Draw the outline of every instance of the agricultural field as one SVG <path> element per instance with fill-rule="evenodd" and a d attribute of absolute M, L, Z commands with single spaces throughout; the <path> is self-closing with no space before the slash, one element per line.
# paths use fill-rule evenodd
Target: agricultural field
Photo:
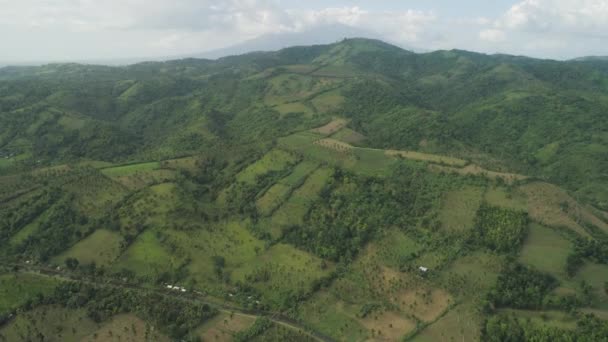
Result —
<path fill-rule="evenodd" d="M 331 135 L 331 138 L 344 142 L 348 144 L 356 145 L 361 143 L 365 141 L 366 137 L 363 135 L 357 132 L 346 127 L 344 128 L 343 128 L 337 132 Z"/>
<path fill-rule="evenodd" d="M 534 223 L 530 225 L 529 232 L 519 256 L 519 261 L 532 266 L 539 270 L 558 276 L 563 280 L 566 276 L 566 260 L 572 249 L 572 243 L 562 236 L 556 231 L 538 224 Z"/>
<path fill-rule="evenodd" d="M 313 202 L 317 197 L 334 170 L 327 168 L 319 168 L 308 176 L 302 185 L 292 192 L 291 196 L 283 204 L 278 210 L 276 210 L 268 222 L 263 224 L 269 225 L 266 227 L 274 238 L 278 238 L 284 227 L 302 224 L 304 216 L 308 211 Z"/>
<path fill-rule="evenodd" d="M 42 335 L 45 341 L 68 342 L 75 342 L 86 340 L 88 336 L 99 329 L 100 325 L 91 320 L 84 309 L 68 309 L 57 306 L 41 306 L 31 311 L 25 312 L 0 329 L 0 336 L 3 336 L 5 341 L 29 341 L 40 340 Z"/>
<path fill-rule="evenodd" d="M 270 172 L 284 170 L 296 163 L 296 158 L 289 153 L 281 150 L 275 149 L 266 154 L 260 159 L 239 173 L 236 178 L 237 181 L 252 184 L 256 182 L 256 178 Z"/>
<path fill-rule="evenodd" d="M 247 315 L 239 314 L 220 313 L 220 314 L 205 323 L 197 329 L 197 334 L 203 341 L 216 342 L 222 342 L 233 341 L 236 333 L 243 331 L 251 327 L 255 321 L 255 318 Z"/>
<path fill-rule="evenodd" d="M 582 206 L 564 191 L 556 186 L 546 183 L 538 182 L 534 182 L 521 186 L 518 190 L 522 192 L 527 198 L 528 204 L 528 212 L 532 218 L 550 226 L 564 226 L 585 237 L 590 237 L 589 232 L 582 226 L 583 222 L 588 223 L 593 225 L 605 233 L 608 233 L 608 224 L 595 216 L 592 212 Z"/>
<path fill-rule="evenodd" d="M 349 122 L 345 119 L 339 119 L 339 118 L 331 121 L 325 125 L 311 130 L 312 132 L 320 134 L 324 136 L 328 136 L 333 134 L 339 131 L 345 127 L 348 123 Z"/>
<path fill-rule="evenodd" d="M 496 187 L 492 186 L 487 188 L 484 194 L 484 201 L 493 206 L 510 209 L 525 211 L 527 211 L 527 200 L 525 195 L 520 191 L 516 189 L 515 190 L 502 187 Z"/>
<path fill-rule="evenodd" d="M 335 110 L 339 109 L 345 102 L 345 98 L 341 94 L 340 89 L 330 90 L 331 91 L 324 92 L 315 97 L 310 101 L 318 113 L 330 113 Z"/>
<path fill-rule="evenodd" d="M 418 342 L 453 341 L 476 341 L 480 339 L 480 332 L 482 319 L 472 306 L 467 304 L 460 304 L 453 308 L 435 322 L 430 324 L 414 335 L 411 341 Z"/>
<path fill-rule="evenodd" d="M 131 164 L 120 166 L 115 166 L 107 168 L 102 169 L 101 172 L 105 175 L 109 177 L 116 177 L 129 176 L 135 174 L 139 172 L 142 173 L 159 169 L 161 164 L 158 162 L 148 162 L 146 163 L 139 163 Z"/>
<path fill-rule="evenodd" d="M 447 193 L 442 200 L 442 206 L 439 217 L 443 228 L 449 231 L 460 231 L 460 232 L 473 229 L 474 221 L 477 211 L 483 200 L 484 189 L 479 187 L 473 187 L 469 186 L 462 189 L 452 191 Z"/>
<path fill-rule="evenodd" d="M 386 154 L 390 156 L 396 157 L 400 157 L 413 160 L 424 161 L 436 164 L 443 165 L 458 167 L 465 167 L 468 163 L 467 161 L 460 159 L 446 156 L 442 156 L 412 151 L 408 151 L 386 150 Z"/>
<path fill-rule="evenodd" d="M 33 274 L 12 274 L 6 273 L 0 275 L 0 314 L 4 315 L 14 309 L 19 307 L 29 300 L 33 300 L 39 295 L 45 295 L 50 294 L 59 283 L 58 281 L 52 278 Z"/>
<path fill-rule="evenodd" d="M 270 307 L 287 307 L 294 296 L 312 292 L 314 284 L 330 274 L 334 268 L 332 264 L 326 262 L 321 259 L 286 244 L 276 244 L 264 252 L 240 267 L 232 271 L 231 280 L 252 286 L 261 294 L 260 301 L 262 305 L 270 305 Z"/>
<path fill-rule="evenodd" d="M 460 168 L 440 165 L 435 165 L 433 164 L 428 166 L 430 170 L 436 172 L 452 173 L 461 175 L 465 176 L 467 175 L 482 176 L 491 180 L 497 180 L 499 179 L 509 184 L 519 181 L 527 179 L 527 177 L 523 175 L 513 173 L 503 172 L 499 172 L 487 170 L 477 165 L 473 164 L 469 164 L 466 166 Z"/>
<path fill-rule="evenodd" d="M 132 314 L 121 314 L 111 318 L 109 322 L 103 323 L 100 328 L 81 340 L 83 342 L 109 341 L 132 342 L 145 342 L 149 341 L 168 342 L 172 340 L 161 333 L 148 323 Z"/>
<path fill-rule="evenodd" d="M 103 229 L 99 229 L 70 248 L 70 249 L 53 259 L 53 262 L 62 265 L 67 258 L 75 258 L 82 264 L 89 264 L 94 263 L 99 266 L 109 266 L 120 254 L 120 246 L 123 239 L 119 233 Z"/>
<path fill-rule="evenodd" d="M 129 270 L 140 276 L 157 275 L 170 270 L 178 266 L 178 260 L 169 253 L 161 242 L 157 233 L 151 229 L 141 233 L 133 243 L 116 261 L 112 267 L 117 271 L 124 269 Z"/>

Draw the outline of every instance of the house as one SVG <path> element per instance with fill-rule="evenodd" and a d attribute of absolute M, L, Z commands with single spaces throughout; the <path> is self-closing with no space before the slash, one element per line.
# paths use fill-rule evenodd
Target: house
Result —
<path fill-rule="evenodd" d="M 187 290 L 185 288 L 181 288 L 181 292 L 186 292 Z"/>
<path fill-rule="evenodd" d="M 170 285 L 165 286 L 168 288 L 166 289 L 173 289 L 173 287 L 174 286 Z"/>
<path fill-rule="evenodd" d="M 426 273 L 428 270 L 428 268 L 426 267 L 420 266 L 419 269 L 421 272 Z"/>

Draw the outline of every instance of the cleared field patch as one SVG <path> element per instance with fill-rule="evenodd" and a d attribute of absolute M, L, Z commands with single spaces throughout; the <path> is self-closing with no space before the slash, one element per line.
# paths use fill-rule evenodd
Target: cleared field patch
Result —
<path fill-rule="evenodd" d="M 337 132 L 343 128 L 348 124 L 348 120 L 339 118 L 333 120 L 327 124 L 323 126 L 316 128 L 310 131 L 324 135 L 329 135 L 333 134 Z"/>
<path fill-rule="evenodd" d="M 287 200 L 293 189 L 302 185 L 308 175 L 318 167 L 318 164 L 307 161 L 303 161 L 294 167 L 291 173 L 282 179 L 265 192 L 262 196 L 257 199 L 256 204 L 259 212 L 263 215 L 269 215 Z"/>
<path fill-rule="evenodd" d="M 290 65 L 281 67 L 290 72 L 296 73 L 307 74 L 312 72 L 318 68 L 318 67 L 314 65 L 304 64 L 297 64 L 293 65 Z"/>
<path fill-rule="evenodd" d="M 155 170 L 160 168 L 160 162 L 147 162 L 145 163 L 139 163 L 120 166 L 111 167 L 109 168 L 105 168 L 101 170 L 103 174 L 109 177 L 113 177 L 128 176 L 133 174 L 137 172 L 145 172 Z"/>
<path fill-rule="evenodd" d="M 100 326 L 90 319 L 84 309 L 68 309 L 58 306 L 42 306 L 30 311 L 19 314 L 16 318 L 0 329 L 0 335 L 4 336 L 4 341 L 40 341 L 39 335 L 45 336 L 44 341 L 57 342 L 75 342 L 80 341 L 98 329 Z"/>
<path fill-rule="evenodd" d="M 255 321 L 255 317 L 238 314 L 221 313 L 205 323 L 197 329 L 197 334 L 203 341 L 218 342 L 224 342 L 233 341 L 234 337 L 236 333 L 247 329 L 252 326 Z"/>
<path fill-rule="evenodd" d="M 0 275 L 0 314 L 4 314 L 26 303 L 28 300 L 33 299 L 39 294 L 46 295 L 52 293 L 55 287 L 58 285 L 59 281 L 48 277 L 41 276 L 30 274 L 21 274 L 4 274 Z"/>
<path fill-rule="evenodd" d="M 264 101 L 267 105 L 271 106 L 303 100 L 307 99 L 315 94 L 331 88 L 341 81 L 332 78 L 320 77 L 316 77 L 305 75 L 290 73 L 284 73 L 273 77 L 268 80 L 269 87 L 265 94 Z"/>
<path fill-rule="evenodd" d="M 318 169 L 311 174 L 302 185 L 294 191 L 289 198 L 272 216 L 270 220 L 268 229 L 273 237 L 278 238 L 284 227 L 295 225 L 302 224 L 304 216 L 308 211 L 312 203 L 316 199 L 330 177 L 334 170 L 322 167 Z"/>
<path fill-rule="evenodd" d="M 185 158 L 180 158 L 161 161 L 160 166 L 164 168 L 176 170 L 185 170 L 193 172 L 198 169 L 197 165 L 198 159 L 195 157 L 183 157 Z"/>
<path fill-rule="evenodd" d="M 38 229 L 40 224 L 44 221 L 47 215 L 45 211 L 36 218 L 31 222 L 22 228 L 10 238 L 10 244 L 14 246 L 18 245 L 22 243 L 29 237 L 36 233 Z"/>
<path fill-rule="evenodd" d="M 531 224 L 528 235 L 525 241 L 522 249 L 520 253 L 519 260 L 523 263 L 533 266 L 539 270 L 558 276 L 562 279 L 566 277 L 565 269 L 566 265 L 566 260 L 572 249 L 572 244 L 566 239 L 553 230 L 538 224 Z"/>
<path fill-rule="evenodd" d="M 278 171 L 285 170 L 290 165 L 296 163 L 296 158 L 291 154 L 282 150 L 275 149 L 267 153 L 263 157 L 246 168 L 237 175 L 237 181 L 252 184 L 256 183 L 256 178 L 273 171 Z"/>
<path fill-rule="evenodd" d="M 469 175 L 482 176 L 492 180 L 501 179 L 507 183 L 512 183 L 519 180 L 524 180 L 528 178 L 526 176 L 513 173 L 500 172 L 492 171 L 487 170 L 477 165 L 473 164 L 470 164 L 466 166 L 461 168 L 439 165 L 429 165 L 430 170 L 437 172 L 454 173 L 462 175 Z"/>
<path fill-rule="evenodd" d="M 556 186 L 547 183 L 539 182 L 534 182 L 522 186 L 517 189 L 527 197 L 528 211 L 529 215 L 534 219 L 546 225 L 555 226 L 566 227 L 585 237 L 590 237 L 590 235 L 583 227 L 580 223 L 585 221 L 593 224 L 605 232 L 608 232 L 608 226 L 585 208 L 581 206 L 561 189 Z"/>
<path fill-rule="evenodd" d="M 421 248 L 416 242 L 401 231 L 395 229 L 391 229 L 378 241 L 374 243 L 373 247 L 380 263 L 392 268 L 397 269 L 404 265 L 414 258 Z"/>
<path fill-rule="evenodd" d="M 258 211 L 261 215 L 265 216 L 271 213 L 279 206 L 283 203 L 288 196 L 290 192 L 291 188 L 288 186 L 283 184 L 277 183 L 265 192 L 263 196 L 257 199 L 256 204 Z"/>
<path fill-rule="evenodd" d="M 189 261 L 186 266 L 189 274 L 188 278 L 196 283 L 196 287 L 221 296 L 225 287 L 224 276 L 230 275 L 233 270 L 240 268 L 255 258 L 264 251 L 265 247 L 263 242 L 253 236 L 251 232 L 247 227 L 247 223 L 235 221 L 212 224 L 199 230 L 191 231 L 164 230 L 159 235 L 164 245 L 171 246 L 170 257 L 180 262 Z M 222 274 L 218 274 L 214 266 L 214 260 L 218 257 L 224 258 L 224 265 Z"/>
<path fill-rule="evenodd" d="M 312 105 L 316 108 L 317 112 L 324 114 L 334 111 L 342 106 L 346 99 L 341 95 L 339 88 L 331 91 L 325 92 L 317 96 L 311 100 Z"/>
<path fill-rule="evenodd" d="M 328 148 L 335 150 L 339 152 L 347 153 L 351 152 L 354 148 L 353 146 L 344 142 L 335 139 L 329 138 L 325 138 L 316 141 L 313 143 L 323 147 Z"/>
<path fill-rule="evenodd" d="M 579 289 L 582 281 L 591 286 L 594 297 L 592 304 L 592 308 L 606 310 L 608 310 L 608 294 L 604 289 L 605 284 L 608 280 L 608 265 L 591 263 L 592 262 L 587 262 L 570 281 L 565 281 L 564 286 L 571 289 Z"/>
<path fill-rule="evenodd" d="M 133 314 L 122 314 L 113 317 L 99 329 L 82 339 L 81 342 L 108 342 L 112 341 L 119 342 L 146 342 L 150 341 L 167 342 L 171 341 L 171 339 L 157 331 L 158 330 Z"/>
<path fill-rule="evenodd" d="M 175 179 L 176 174 L 174 170 L 166 169 L 155 169 L 157 170 L 145 171 L 138 171 L 132 174 L 123 176 L 117 176 L 112 178 L 120 184 L 131 190 L 137 190 L 142 189 L 151 184 L 162 182 L 169 182 Z"/>
<path fill-rule="evenodd" d="M 345 341 L 361 341 L 366 340 L 371 337 L 371 334 L 356 315 L 359 311 L 359 306 L 345 303 L 337 298 L 327 291 L 318 291 L 309 301 L 303 302 L 299 309 L 299 314 L 300 318 L 316 330 L 321 332 L 336 339 L 341 339 Z"/>
<path fill-rule="evenodd" d="M 462 189 L 451 191 L 445 194 L 442 200 L 442 205 L 439 216 L 443 228 L 450 231 L 460 231 L 469 230 L 473 228 L 475 216 L 480 205 L 481 205 L 484 189 L 479 187 L 468 186 Z"/>
<path fill-rule="evenodd" d="M 474 307 L 466 305 L 459 305 L 450 310 L 447 314 L 431 325 L 426 327 L 413 338 L 412 341 L 419 342 L 454 341 L 480 341 L 480 335 L 482 318 L 476 312 Z"/>
<path fill-rule="evenodd" d="M 352 68 L 344 66 L 332 65 L 328 65 L 317 70 L 312 74 L 316 76 L 338 78 L 350 78 L 355 77 L 360 75 L 360 72 Z"/>
<path fill-rule="evenodd" d="M 459 167 L 463 167 L 469 163 L 465 160 L 452 157 L 424 153 L 412 151 L 408 151 L 386 150 L 386 155 L 394 157 L 400 157 L 420 161 L 425 161 L 437 164 Z"/>
<path fill-rule="evenodd" d="M 344 142 L 348 144 L 355 144 L 360 143 L 366 140 L 367 138 L 363 135 L 355 131 L 345 127 L 340 130 L 331 136 L 331 138 Z"/>
<path fill-rule="evenodd" d="M 416 321 L 403 317 L 403 314 L 395 312 L 388 311 L 376 314 L 372 314 L 358 321 L 370 332 L 372 341 L 398 341 L 406 335 L 414 331 L 417 325 Z"/>
<path fill-rule="evenodd" d="M 488 203 L 493 206 L 510 209 L 526 211 L 527 209 L 527 201 L 525 197 L 521 192 L 517 191 L 510 191 L 503 187 L 491 187 L 486 190 L 484 196 L 484 200 Z"/>
<path fill-rule="evenodd" d="M 314 113 L 313 109 L 301 102 L 289 102 L 291 103 L 286 103 L 275 106 L 274 109 L 283 115 L 296 113 L 298 114 L 302 114 L 306 117 L 311 117 Z"/>
<path fill-rule="evenodd" d="M 502 258 L 494 254 L 483 252 L 476 252 L 471 254 L 457 259 L 446 269 L 441 271 L 440 278 L 443 286 L 453 294 L 459 297 L 469 298 L 473 297 L 482 296 L 491 288 L 495 285 L 504 263 Z"/>
<path fill-rule="evenodd" d="M 311 291 L 314 283 L 320 279 L 329 275 L 334 267 L 313 255 L 286 244 L 278 244 L 273 246 L 260 255 L 232 271 L 232 279 L 254 287 L 262 294 L 261 300 L 263 304 L 269 304 L 273 307 L 281 306 L 285 301 L 296 293 L 307 293 Z"/>
<path fill-rule="evenodd" d="M 136 274 L 141 276 L 156 275 L 169 270 L 177 266 L 178 260 L 167 251 L 164 247 L 155 231 L 151 230 L 147 230 L 140 234 L 133 243 L 121 256 L 113 266 L 115 270 L 127 269 L 132 271 Z"/>
<path fill-rule="evenodd" d="M 61 264 L 68 258 L 75 258 L 82 264 L 89 264 L 94 263 L 97 265 L 101 265 L 106 266 L 112 263 L 120 254 L 120 244 L 123 239 L 119 233 L 103 229 L 98 229 L 90 235 L 73 246 L 70 249 L 53 259 L 55 263 Z"/>
<path fill-rule="evenodd" d="M 447 310 L 452 300 L 450 294 L 441 289 L 421 288 L 413 290 L 407 290 L 396 296 L 397 302 L 396 304 L 404 311 L 414 316 L 418 319 L 425 322 L 432 322 Z"/>

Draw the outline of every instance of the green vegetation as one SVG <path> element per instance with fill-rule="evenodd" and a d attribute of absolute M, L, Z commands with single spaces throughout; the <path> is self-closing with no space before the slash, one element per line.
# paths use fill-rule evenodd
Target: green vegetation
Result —
<path fill-rule="evenodd" d="M 457 50 L 415 54 L 375 40 L 349 39 L 337 43 L 210 60 L 189 59 L 118 67 L 68 64 L 0 68 L 0 317 L 0 335 L 6 340 L 89 340 L 146 338 L 150 340 L 310 340 L 307 330 L 338 340 L 597 340 L 604 336 L 608 317 L 608 205 L 606 178 L 608 142 L 606 131 L 608 69 L 603 61 L 560 62 L 499 55 L 489 56 Z"/>

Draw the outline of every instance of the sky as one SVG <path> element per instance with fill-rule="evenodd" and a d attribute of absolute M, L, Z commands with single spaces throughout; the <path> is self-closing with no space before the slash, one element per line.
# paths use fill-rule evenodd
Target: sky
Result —
<path fill-rule="evenodd" d="M 265 35 L 304 32 L 335 24 L 345 25 L 364 30 L 391 43 L 423 50 L 460 49 L 489 53 L 505 53 L 543 58 L 564 59 L 590 55 L 608 55 L 608 0 L 392 0 L 388 1 L 308 0 L 104 0 L 0 0 L 0 61 L 21 62 L 52 61 L 72 61 L 161 57 L 194 54 L 223 48 Z"/>

